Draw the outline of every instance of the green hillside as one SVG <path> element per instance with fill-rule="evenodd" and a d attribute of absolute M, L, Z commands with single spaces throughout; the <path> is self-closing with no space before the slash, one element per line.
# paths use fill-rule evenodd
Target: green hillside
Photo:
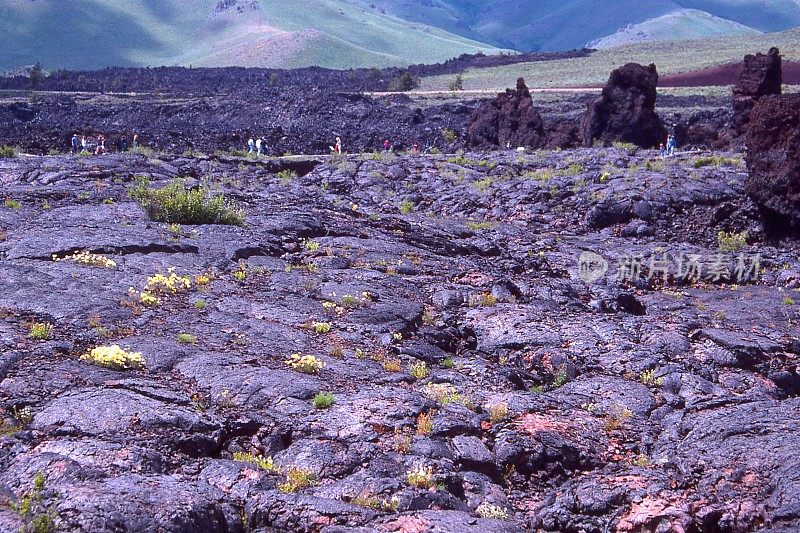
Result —
<path fill-rule="evenodd" d="M 628 62 L 635 62 L 643 64 L 655 63 L 661 75 L 681 73 L 740 61 L 747 53 L 766 52 L 771 46 L 778 46 L 786 60 L 800 61 L 800 28 L 780 33 L 719 38 L 699 41 L 649 42 L 601 50 L 586 58 L 532 63 L 522 63 L 508 66 L 469 70 L 463 74 L 464 86 L 467 90 L 493 90 L 501 91 L 508 87 L 513 87 L 518 77 L 523 76 L 530 87 L 539 88 L 578 87 L 590 85 L 602 85 L 607 81 L 610 71 Z M 453 76 L 436 76 L 422 79 L 420 91 L 446 91 Z"/>
<path fill-rule="evenodd" d="M 678 11 L 637 24 L 628 26 L 612 35 L 599 39 L 588 44 L 589 48 L 601 49 L 649 41 L 674 41 L 743 35 L 757 35 L 763 33 L 757 30 L 729 20 L 714 16 L 702 11 L 686 9 Z"/>
<path fill-rule="evenodd" d="M 348 0 L 306 0 L 299 2 L 280 0 L 240 1 L 218 10 L 218 0 L 85 0 L 75 1 L 49 0 L 0 0 L 0 71 L 40 62 L 47 68 L 89 69 L 110 66 L 156 66 L 160 65 L 298 67 L 316 65 L 334 68 L 400 66 L 421 62 L 439 62 L 464 53 L 495 53 L 499 49 L 417 22 L 410 22 Z"/>

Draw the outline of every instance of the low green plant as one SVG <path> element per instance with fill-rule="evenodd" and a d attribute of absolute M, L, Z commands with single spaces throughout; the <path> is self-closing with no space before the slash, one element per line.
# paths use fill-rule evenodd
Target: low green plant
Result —
<path fill-rule="evenodd" d="M 422 379 L 428 376 L 429 373 L 427 365 L 424 361 L 413 363 L 409 368 L 410 375 L 416 379 Z"/>
<path fill-rule="evenodd" d="M 203 299 L 199 299 L 194 302 L 194 305 L 195 309 L 200 310 L 204 310 L 207 306 L 207 302 Z"/>
<path fill-rule="evenodd" d="M 235 225 L 244 226 L 244 212 L 221 193 L 215 193 L 203 185 L 194 189 L 186 189 L 180 181 L 176 180 L 161 189 L 152 189 L 147 186 L 148 182 L 140 179 L 129 191 L 130 196 L 136 199 L 152 220 L 159 222 L 200 225 L 205 224 Z"/>
<path fill-rule="evenodd" d="M 485 502 L 482 502 L 476 509 L 476 514 L 482 518 L 487 519 L 504 520 L 508 520 L 508 512 L 505 508 Z"/>
<path fill-rule="evenodd" d="M 694 168 L 700 168 L 708 166 L 740 166 L 744 163 L 741 159 L 735 158 L 729 158 L 722 156 L 702 156 L 694 160 L 693 164 Z"/>
<path fill-rule="evenodd" d="M 319 250 L 320 246 L 319 242 L 313 240 L 307 239 L 302 241 L 302 244 L 305 249 L 311 252 L 316 252 Z"/>
<path fill-rule="evenodd" d="M 5 207 L 11 209 L 15 210 L 19 210 L 21 208 L 21 204 L 19 201 L 11 199 L 5 199 L 4 204 Z"/>
<path fill-rule="evenodd" d="M 406 473 L 406 480 L 409 485 L 416 488 L 431 489 L 437 486 L 434 477 L 433 467 L 429 466 L 419 465 Z"/>
<path fill-rule="evenodd" d="M 632 143 L 624 142 L 615 142 L 611 145 L 615 148 L 627 151 L 631 155 L 635 154 L 639 150 L 638 146 Z"/>
<path fill-rule="evenodd" d="M 325 365 L 325 363 L 312 355 L 303 355 L 298 353 L 294 353 L 284 362 L 295 370 L 303 373 L 312 374 L 319 374 Z"/>
<path fill-rule="evenodd" d="M 568 382 L 568 377 L 566 373 L 562 371 L 563 372 L 559 372 L 555 375 L 551 387 L 555 389 L 559 388 Z"/>
<path fill-rule="evenodd" d="M 466 225 L 469 230 L 474 231 L 480 231 L 490 229 L 494 227 L 494 223 L 487 221 L 482 222 L 472 221 L 468 221 Z"/>
<path fill-rule="evenodd" d="M 739 233 L 720 231 L 717 235 L 718 248 L 720 252 L 739 252 L 747 246 L 747 240 L 749 236 L 748 232 L 744 231 Z"/>
<path fill-rule="evenodd" d="M 643 384 L 647 386 L 661 386 L 663 382 L 663 378 L 655 376 L 655 369 L 650 369 L 641 372 L 639 376 L 639 381 Z"/>
<path fill-rule="evenodd" d="M 196 344 L 198 340 L 196 336 L 188 333 L 180 333 L 177 338 L 177 341 L 181 344 L 192 344 L 190 345 Z"/>
<path fill-rule="evenodd" d="M 502 402 L 497 404 L 493 405 L 489 408 L 490 421 L 492 424 L 496 424 L 505 420 L 508 418 L 509 414 L 508 403 Z"/>
<path fill-rule="evenodd" d="M 441 405 L 446 405 L 452 403 L 460 404 L 470 409 L 474 406 L 471 401 L 457 390 L 453 385 L 446 383 L 429 383 L 425 388 L 424 392 L 427 397 Z"/>
<path fill-rule="evenodd" d="M 451 143 L 456 141 L 459 135 L 453 130 L 449 128 L 444 128 L 441 132 L 442 137 L 446 142 Z"/>
<path fill-rule="evenodd" d="M 316 483 L 315 475 L 311 470 L 299 467 L 293 466 L 288 469 L 286 476 L 286 481 L 277 485 L 280 492 L 287 493 L 293 493 L 312 486 Z"/>
<path fill-rule="evenodd" d="M 17 156 L 17 152 L 13 147 L 6 145 L 0 147 L 0 159 L 9 158 L 13 158 Z"/>
<path fill-rule="evenodd" d="M 442 360 L 441 365 L 444 368 L 448 369 L 452 369 L 454 366 L 454 359 L 451 355 Z"/>
<path fill-rule="evenodd" d="M 334 395 L 329 392 L 319 392 L 313 397 L 312 403 L 315 409 L 326 409 L 330 407 L 334 404 Z"/>
<path fill-rule="evenodd" d="M 276 177 L 279 178 L 284 185 L 288 185 L 293 179 L 297 177 L 297 173 L 291 170 L 287 169 L 276 173 Z"/>
<path fill-rule="evenodd" d="M 413 212 L 415 208 L 415 204 L 414 202 L 409 200 L 404 200 L 401 204 L 399 209 L 402 214 L 409 214 Z"/>
<path fill-rule="evenodd" d="M 272 457 L 265 457 L 244 452 L 233 452 L 233 460 L 250 464 L 267 471 L 274 472 L 277 470 Z"/>
<path fill-rule="evenodd" d="M 81 360 L 89 362 L 96 365 L 118 370 L 137 369 L 144 368 L 145 363 L 141 353 L 135 352 L 127 351 L 116 345 L 110 346 L 102 346 L 94 348 L 81 356 Z"/>
<path fill-rule="evenodd" d="M 55 514 L 51 508 L 45 508 L 42 502 L 45 496 L 46 478 L 42 472 L 37 472 L 34 477 L 33 484 L 33 489 L 24 495 L 16 502 L 11 502 L 8 506 L 22 518 L 23 525 L 19 533 L 49 533 L 55 530 Z"/>
<path fill-rule="evenodd" d="M 329 333 L 331 329 L 331 325 L 326 322 L 314 322 L 313 327 L 315 332 L 320 335 Z"/>
<path fill-rule="evenodd" d="M 52 338 L 53 328 L 52 324 L 46 323 L 32 323 L 29 327 L 29 337 L 35 340 L 49 340 Z"/>
<path fill-rule="evenodd" d="M 792 306 L 795 305 L 795 301 L 792 297 L 788 296 L 785 296 L 783 302 L 786 305 Z"/>
<path fill-rule="evenodd" d="M 490 177 L 486 177 L 473 183 L 474 187 L 479 191 L 483 193 L 487 191 L 492 184 L 494 180 Z"/>
<path fill-rule="evenodd" d="M 433 424 L 434 411 L 430 410 L 421 414 L 417 417 L 416 428 L 416 433 L 422 436 L 430 434 L 432 432 L 434 423 Z"/>

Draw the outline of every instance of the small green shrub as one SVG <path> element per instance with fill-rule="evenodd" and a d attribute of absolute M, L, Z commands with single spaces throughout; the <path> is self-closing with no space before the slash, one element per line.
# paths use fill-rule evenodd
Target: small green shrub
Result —
<path fill-rule="evenodd" d="M 147 180 L 141 180 L 129 190 L 129 195 L 137 200 L 153 221 L 175 224 L 199 224 L 244 225 L 244 212 L 220 193 L 215 194 L 207 188 L 202 186 L 196 189 L 186 189 L 182 183 L 175 181 L 161 189 L 149 189 Z"/>
<path fill-rule="evenodd" d="M 307 469 L 299 467 L 290 467 L 286 475 L 287 478 L 285 482 L 278 485 L 278 490 L 284 493 L 293 493 L 306 488 L 313 486 L 316 481 L 313 472 Z"/>
<path fill-rule="evenodd" d="M 456 141 L 459 135 L 453 130 L 449 128 L 444 128 L 441 132 L 442 137 L 446 142 L 451 143 Z"/>
<path fill-rule="evenodd" d="M 655 377 L 655 369 L 652 369 L 641 372 L 639 376 L 639 381 L 643 384 L 647 386 L 661 386 L 663 382 L 663 378 L 659 377 Z"/>
<path fill-rule="evenodd" d="M 177 338 L 177 341 L 181 344 L 192 344 L 192 345 L 197 343 L 197 337 L 188 333 L 180 333 Z"/>
<path fill-rule="evenodd" d="M 7 158 L 11 158 L 16 157 L 17 153 L 15 149 L 10 146 L 5 145 L 0 147 L 0 159 Z"/>
<path fill-rule="evenodd" d="M 423 361 L 412 364 L 409 368 L 410 375 L 416 379 L 422 379 L 428 376 L 428 369 L 427 364 Z"/>
<path fill-rule="evenodd" d="M 207 306 L 207 302 L 203 299 L 199 299 L 194 302 L 194 305 L 195 309 L 200 310 L 204 310 Z"/>
<path fill-rule="evenodd" d="M 328 392 L 320 392 L 315 395 L 312 401 L 312 403 L 315 409 L 326 409 L 330 407 L 334 404 L 334 395 Z"/>
<path fill-rule="evenodd" d="M 401 214 L 409 214 L 414 211 L 415 205 L 414 201 L 406 200 L 401 203 L 399 210 L 400 209 Z"/>
<path fill-rule="evenodd" d="M 21 208 L 21 204 L 19 201 L 11 199 L 6 199 L 4 202 L 4 206 L 7 208 L 15 210 L 19 210 Z"/>
<path fill-rule="evenodd" d="M 288 185 L 293 179 L 297 177 L 297 173 L 291 170 L 287 169 L 276 173 L 276 177 L 278 177 L 284 185 Z"/>
<path fill-rule="evenodd" d="M 747 246 L 747 240 L 749 236 L 748 232 L 746 231 L 739 233 L 728 232 L 720 231 L 717 236 L 718 246 L 720 252 L 739 252 Z"/>
<path fill-rule="evenodd" d="M 419 80 L 412 75 L 409 71 L 405 71 L 389 82 L 388 90 L 392 92 L 405 92 L 410 91 L 419 86 Z"/>
<path fill-rule="evenodd" d="M 612 146 L 615 148 L 627 151 L 631 155 L 635 154 L 639 149 L 639 147 L 633 143 L 621 142 L 614 142 Z"/>
<path fill-rule="evenodd" d="M 477 508 L 475 512 L 482 518 L 487 519 L 504 520 L 508 520 L 508 511 L 500 506 L 494 505 L 487 502 L 482 502 Z"/>
<path fill-rule="evenodd" d="M 38 340 L 49 340 L 52 338 L 53 326 L 47 323 L 32 323 L 29 328 L 29 335 L 31 339 Z"/>
<path fill-rule="evenodd" d="M 246 463 L 251 464 L 267 471 L 273 472 L 277 470 L 272 457 L 264 457 L 259 455 L 255 455 L 251 453 L 239 452 L 233 452 L 233 460 Z"/>
<path fill-rule="evenodd" d="M 741 159 L 735 158 L 729 158 L 722 156 L 703 156 L 696 159 L 693 164 L 694 168 L 700 168 L 708 166 L 740 166 L 744 163 Z"/>

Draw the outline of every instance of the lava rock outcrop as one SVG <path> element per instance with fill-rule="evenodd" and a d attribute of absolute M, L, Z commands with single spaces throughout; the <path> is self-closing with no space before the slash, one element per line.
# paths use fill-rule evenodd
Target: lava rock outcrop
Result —
<path fill-rule="evenodd" d="M 473 146 L 527 147 L 538 148 L 547 144 L 547 138 L 543 120 L 533 103 L 529 90 L 523 78 L 518 78 L 515 90 L 509 89 L 504 93 L 499 94 L 497 98 L 480 108 L 472 115 L 467 131 L 469 144 Z"/>
<path fill-rule="evenodd" d="M 777 48 L 771 48 L 767 54 L 747 55 L 744 59 L 744 65 L 737 84 L 733 90 L 733 108 L 734 112 L 733 123 L 734 134 L 738 136 L 746 133 L 747 126 L 751 118 L 751 112 L 758 101 L 765 96 L 782 94 L 782 63 L 780 53 Z"/>
<path fill-rule="evenodd" d="M 646 148 L 655 147 L 666 139 L 666 131 L 655 110 L 657 94 L 658 75 L 656 66 L 652 64 L 648 67 L 633 63 L 629 63 L 613 71 L 607 83 L 603 89 L 602 96 L 590 105 L 583 122 L 584 145 L 591 146 L 598 140 L 607 145 L 616 142 L 627 142 Z"/>
<path fill-rule="evenodd" d="M 766 231 L 775 234 L 790 232 L 796 233 L 800 232 L 800 95 L 769 96 L 760 100 L 752 110 L 747 135 L 748 153 L 746 157 L 749 173 L 746 183 L 746 191 L 761 210 Z"/>

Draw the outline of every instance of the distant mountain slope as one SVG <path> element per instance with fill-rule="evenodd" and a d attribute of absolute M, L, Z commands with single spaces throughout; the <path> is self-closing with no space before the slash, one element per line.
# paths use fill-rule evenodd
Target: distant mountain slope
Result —
<path fill-rule="evenodd" d="M 774 32 L 800 26 L 800 0 L 522 0 L 361 0 L 366 4 L 374 5 L 376 10 L 382 10 L 410 20 L 427 20 L 449 31 L 501 46 L 524 51 L 579 49 L 587 42 L 615 34 L 620 29 L 686 9 L 696 10 L 764 32 Z M 708 29 L 698 28 L 697 39 Z"/>
<path fill-rule="evenodd" d="M 637 24 L 628 26 L 609 36 L 587 43 L 587 47 L 597 49 L 607 48 L 640 42 L 655 41 L 677 41 L 701 38 L 719 37 L 739 35 L 759 35 L 760 31 L 738 23 L 711 15 L 703 11 L 684 9 Z"/>
<path fill-rule="evenodd" d="M 338 68 L 405 65 L 422 62 L 440 62 L 463 53 L 498 52 L 497 48 L 424 24 L 405 20 L 348 0 L 0 0 L 0 70 L 40 62 L 48 68 L 88 69 L 109 66 L 155 66 L 164 65 L 301 67 L 315 65 Z"/>

